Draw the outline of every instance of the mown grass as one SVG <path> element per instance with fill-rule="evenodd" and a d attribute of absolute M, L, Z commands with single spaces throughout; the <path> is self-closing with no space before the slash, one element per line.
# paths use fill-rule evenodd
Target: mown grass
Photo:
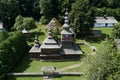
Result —
<path fill-rule="evenodd" d="M 61 62 L 43 62 L 34 60 L 30 60 L 29 58 L 29 54 L 25 54 L 27 55 L 22 58 L 24 59 L 21 59 L 21 60 L 11 72 L 39 72 L 41 71 L 41 67 L 44 66 L 55 66 L 57 69 L 62 68 L 66 66 L 69 66 L 73 64 L 81 63 L 81 61 L 77 61 Z M 112 28 L 94 28 L 94 30 L 101 30 L 103 34 L 102 37 L 103 38 L 97 38 L 99 39 L 95 38 L 86 38 L 86 41 L 92 46 L 96 46 L 98 48 L 101 44 L 102 40 L 103 42 L 104 40 L 108 35 L 109 37 L 112 31 Z M 29 40 L 28 41 L 29 44 L 33 44 L 34 40 L 35 33 L 36 34 L 37 34 L 39 38 L 40 42 L 41 42 L 46 38 L 47 34 L 46 30 L 45 29 L 45 25 L 41 25 L 40 23 L 37 23 L 38 28 L 37 26 L 37 28 L 30 31 L 31 34 L 32 32 L 32 35 L 31 35 Z M 10 77 L 6 80 L 43 80 L 43 77 Z M 66 76 L 62 77 L 57 77 L 52 79 L 55 80 L 74 80 L 72 79 L 77 80 L 86 80 L 81 76 L 75 76 L 77 77 L 73 76 L 75 77 L 69 76 Z M 84 53 L 84 54 L 88 54 L 92 52 L 92 50 L 88 47 L 84 45 L 80 45 L 81 49 Z M 74 69 L 65 70 L 65 71 L 76 72 L 82 72 L 84 69 L 84 67 L 82 66 L 79 67 Z M 74 41 L 79 42 L 83 42 L 84 39 L 77 39 Z"/>
<path fill-rule="evenodd" d="M 44 80 L 43 77 L 8 77 L 7 80 Z"/>
<path fill-rule="evenodd" d="M 16 73 L 21 72 L 40 72 L 42 67 L 45 66 L 55 66 L 57 69 L 62 68 L 66 66 L 69 66 L 75 64 L 80 63 L 80 61 L 75 61 L 61 62 L 44 62 L 35 60 L 31 60 L 30 61 L 29 56 L 27 53 L 26 56 L 22 57 L 24 58 L 22 59 L 21 60 L 13 69 L 13 70 L 10 71 L 13 72 L 18 72 Z M 7 80 L 43 80 L 43 77 L 8 77 Z"/>
<path fill-rule="evenodd" d="M 79 76 L 65 76 L 61 77 L 55 78 L 52 80 L 85 80 L 83 77 Z"/>
<path fill-rule="evenodd" d="M 93 28 L 93 30 L 101 30 L 102 31 L 102 35 L 99 39 L 99 36 L 98 38 L 90 37 L 86 37 L 85 40 L 92 46 L 94 46 L 98 48 L 100 47 L 102 42 L 107 38 L 111 36 L 112 30 L 114 28 Z"/>
<path fill-rule="evenodd" d="M 27 55 L 22 58 L 24 59 L 21 59 L 21 60 L 15 67 L 11 72 L 40 72 L 42 67 L 45 66 L 55 66 L 57 69 L 62 68 L 66 66 L 70 66 L 70 65 L 79 63 L 81 61 L 73 61 L 59 62 L 50 62 L 52 61 L 48 62 L 44 62 L 37 60 L 39 61 L 35 60 L 31 60 L 30 61 L 29 56 L 27 53 Z"/>
<path fill-rule="evenodd" d="M 84 45 L 80 45 L 80 47 L 83 53 L 86 54 L 90 54 L 92 51 L 88 46 Z"/>
<path fill-rule="evenodd" d="M 38 38 L 40 43 L 42 43 L 42 41 L 46 38 L 47 34 L 46 29 L 45 30 L 46 25 L 42 25 L 41 23 L 37 22 L 36 21 L 37 28 L 33 29 L 28 32 L 30 32 L 30 36 L 27 42 L 29 43 L 27 44 L 33 44 L 34 42 L 35 36 L 36 34 Z"/>

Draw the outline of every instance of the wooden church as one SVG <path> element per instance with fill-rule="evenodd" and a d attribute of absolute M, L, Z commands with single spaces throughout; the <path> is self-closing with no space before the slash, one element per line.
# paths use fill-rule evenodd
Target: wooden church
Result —
<path fill-rule="evenodd" d="M 69 24 L 68 13 L 66 9 L 65 18 L 64 16 L 65 22 L 64 20 L 63 30 L 61 32 L 61 40 L 60 42 L 54 39 L 54 37 L 52 35 L 51 30 L 48 30 L 48 35 L 46 39 L 40 44 L 38 39 L 37 36 L 35 37 L 34 46 L 30 49 L 29 54 L 30 52 L 30 57 L 31 59 L 46 60 L 71 60 L 80 59 L 80 58 L 82 55 L 83 54 L 82 51 L 81 51 L 79 46 L 74 42 L 75 34 L 71 27 L 70 26 Z"/>

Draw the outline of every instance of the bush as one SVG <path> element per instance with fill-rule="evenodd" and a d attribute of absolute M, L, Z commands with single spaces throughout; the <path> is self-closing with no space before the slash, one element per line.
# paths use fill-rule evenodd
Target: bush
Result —
<path fill-rule="evenodd" d="M 0 47 L 0 63 L 1 61 L 0 68 L 0 76 L 7 72 L 13 65 L 14 64 L 16 63 L 23 54 L 27 52 L 27 43 L 26 42 L 23 34 L 19 32 L 14 32 L 10 34 L 8 38 L 7 38 L 3 41 L 1 42 Z"/>

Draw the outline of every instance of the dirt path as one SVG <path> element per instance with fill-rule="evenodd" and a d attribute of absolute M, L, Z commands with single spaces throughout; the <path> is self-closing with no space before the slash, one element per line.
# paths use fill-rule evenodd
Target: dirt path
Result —
<path fill-rule="evenodd" d="M 95 52 L 90 53 L 93 55 L 94 55 L 97 53 Z"/>
<path fill-rule="evenodd" d="M 58 72 L 63 72 L 63 71 L 76 68 L 80 66 L 80 64 L 72 64 L 74 65 L 64 67 L 60 69 L 55 70 Z"/>
<path fill-rule="evenodd" d="M 52 80 L 52 76 L 44 76 L 44 78 L 43 76 L 44 80 Z"/>
<path fill-rule="evenodd" d="M 68 66 L 55 70 L 58 72 L 62 72 L 66 70 L 72 69 L 80 67 L 80 64 L 74 64 L 69 66 Z M 44 76 L 44 78 L 43 76 L 44 80 L 52 80 L 52 76 Z"/>

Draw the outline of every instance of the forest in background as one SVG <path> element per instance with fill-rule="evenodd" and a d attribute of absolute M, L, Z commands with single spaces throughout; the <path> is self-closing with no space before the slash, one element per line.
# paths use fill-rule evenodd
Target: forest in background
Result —
<path fill-rule="evenodd" d="M 75 2 L 79 1 L 79 4 L 83 4 L 79 6 L 78 9 L 79 11 L 79 8 L 84 8 L 83 6 L 87 7 L 87 6 L 91 8 L 91 7 L 94 8 L 95 12 L 95 15 L 99 16 L 104 15 L 113 16 L 119 20 L 120 20 L 120 0 L 4 0 L 0 0 L 0 20 L 3 20 L 4 24 L 4 27 L 9 30 L 12 28 L 15 22 L 15 18 L 19 15 L 26 17 L 33 17 L 34 19 L 38 21 L 40 20 L 42 23 L 47 24 L 53 17 L 58 18 L 61 23 L 63 23 L 63 19 L 64 13 L 67 7 L 71 14 L 73 11 L 73 7 L 77 7 L 73 5 L 73 3 L 76 4 L 78 4 Z M 72 17 L 72 16 L 73 15 L 69 16 Z M 87 2 L 89 1 L 89 3 Z"/>
<path fill-rule="evenodd" d="M 28 29 L 31 29 L 35 27 L 35 21 L 39 21 L 44 24 L 47 24 L 53 17 L 57 18 L 63 25 L 64 18 L 64 14 L 67 7 L 68 8 L 71 25 L 78 34 L 87 35 L 93 26 L 95 16 L 105 16 L 103 15 L 110 16 L 114 16 L 119 22 L 120 20 L 120 0 L 0 0 L 0 20 L 2 20 L 4 24 L 4 28 L 8 30 L 8 32 L 4 31 L 1 33 L 0 34 L 0 42 L 1 40 L 0 49 L 0 79 L 2 80 L 2 77 L 4 77 L 4 73 L 6 73 L 10 67 L 11 66 L 18 61 L 19 58 L 26 52 L 28 47 L 25 39 L 22 33 L 20 32 L 11 32 L 9 33 L 10 30 L 14 28 L 19 30 L 19 26 L 17 25 L 21 25 L 21 27 L 28 27 Z M 93 63 L 90 64 L 88 64 L 92 66 L 89 68 L 88 72 L 90 72 L 88 75 L 88 80 L 91 78 L 91 80 L 96 80 L 96 77 L 98 77 L 98 80 L 102 79 L 101 80 L 106 78 L 106 80 L 114 79 L 115 80 L 119 77 L 119 65 L 120 67 L 119 60 L 120 59 L 119 57 L 120 55 L 115 51 L 112 49 L 115 48 L 114 43 L 113 45 L 109 45 L 112 43 L 108 43 L 107 42 L 108 46 L 104 45 L 107 47 L 106 50 L 102 49 L 100 50 L 104 50 L 100 52 L 101 55 L 98 54 L 97 58 L 95 58 Z M 114 38 L 120 38 L 119 23 L 113 30 L 115 35 Z M 105 64 L 110 64 L 106 67 L 102 67 L 102 63 L 101 61 L 98 65 L 97 63 L 97 60 L 103 60 L 101 59 L 105 60 Z M 116 63 L 114 64 L 113 64 L 109 61 L 113 60 Z M 91 73 L 93 73 L 97 75 L 95 76 L 91 76 Z M 105 57 L 104 58 L 96 59 L 98 58 L 101 56 Z M 97 70 L 101 74 L 96 74 Z M 108 56 L 109 52 L 112 56 Z M 116 65 L 114 67 L 110 66 L 112 65 Z M 113 76 L 111 77 L 114 73 L 115 77 Z M 89 61 L 93 58 L 92 56 Z M 108 52 L 106 52 L 107 48 L 108 50 Z M 105 69 L 107 69 L 106 72 L 105 71 L 104 73 Z M 109 58 L 106 60 L 106 57 Z M 90 63 L 88 62 L 86 61 L 86 63 Z M 95 65 L 91 65 L 92 64 L 96 64 Z M 96 67 L 94 70 L 94 67 L 96 66 Z M 102 77 L 101 76 L 102 73 L 103 74 Z M 111 71 L 112 69 L 112 72 L 108 72 Z M 31 25 L 33 26 L 28 26 Z M 107 77 L 106 75 L 107 73 Z"/>

